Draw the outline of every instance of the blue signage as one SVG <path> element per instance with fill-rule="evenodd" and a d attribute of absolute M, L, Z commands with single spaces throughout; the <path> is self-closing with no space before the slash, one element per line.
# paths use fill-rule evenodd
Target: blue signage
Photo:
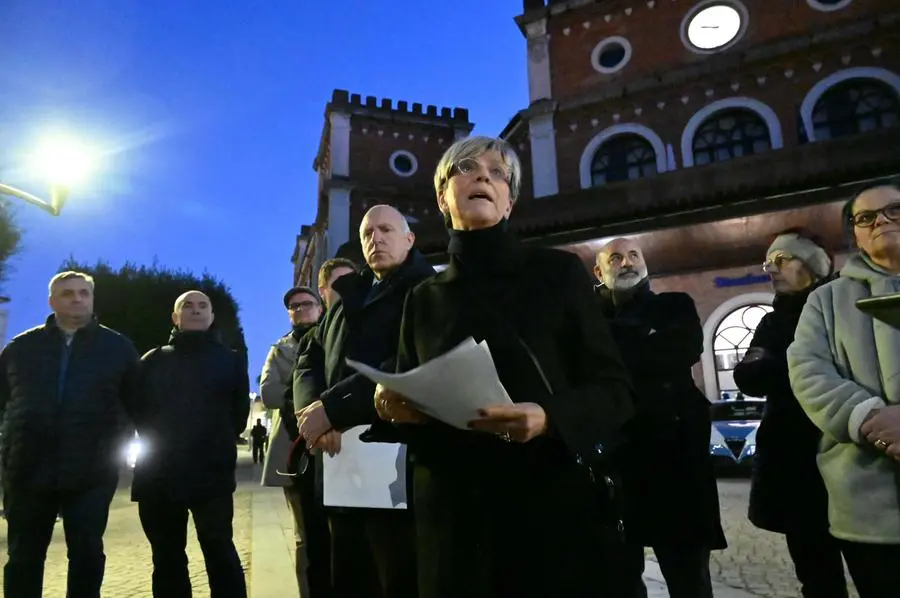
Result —
<path fill-rule="evenodd" d="M 714 285 L 718 288 L 722 288 L 753 285 L 767 283 L 772 279 L 766 274 L 748 274 L 741 277 L 716 277 L 714 280 Z"/>

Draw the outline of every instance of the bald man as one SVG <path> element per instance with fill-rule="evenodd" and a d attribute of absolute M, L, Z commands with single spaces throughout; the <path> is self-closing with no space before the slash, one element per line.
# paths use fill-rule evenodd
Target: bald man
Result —
<path fill-rule="evenodd" d="M 434 274 L 433 269 L 413 246 L 415 237 L 403 215 L 391 206 L 379 205 L 368 210 L 360 224 L 359 235 L 367 266 L 362 272 L 346 274 L 332 284 L 338 298 L 325 315 L 316 332 L 315 339 L 299 357 L 294 380 L 294 398 L 300 433 L 310 447 L 332 452 L 340 448 L 335 436 L 350 428 L 373 423 L 377 418 L 374 406 L 374 384 L 345 364 L 345 357 L 387 370 L 396 356 L 403 304 L 407 292 L 422 280 Z M 407 510 L 344 509 L 331 512 L 333 588 L 335 598 L 363 596 L 403 598 L 417 596 L 412 516 Z"/>
<path fill-rule="evenodd" d="M 632 240 L 615 239 L 598 252 L 594 273 L 601 282 L 597 289 L 603 310 L 634 384 L 638 416 L 634 419 L 635 439 L 624 452 L 623 477 L 628 498 L 629 515 L 626 526 L 629 543 L 629 560 L 633 565 L 634 597 L 647 597 L 642 579 L 645 546 L 652 546 L 672 598 L 712 598 L 709 570 L 710 551 L 726 547 L 720 520 L 717 489 L 709 451 L 710 420 L 709 403 L 694 384 L 691 369 L 699 361 L 703 348 L 703 332 L 693 299 L 685 293 L 671 292 L 656 294 L 651 290 L 648 269 L 640 246 Z"/>
<path fill-rule="evenodd" d="M 215 317 L 211 300 L 206 294 L 196 290 L 183 293 L 175 302 L 172 316 L 173 328 L 168 344 L 150 351 L 141 360 L 138 376 L 138 395 L 134 412 L 136 428 L 146 448 L 136 465 L 132 489 L 132 500 L 138 502 L 140 520 L 153 554 L 152 590 L 155 598 L 190 597 L 191 587 L 185 550 L 188 516 L 192 513 L 199 543 L 203 551 L 212 597 L 246 598 L 246 586 L 241 563 L 232 539 L 233 493 L 235 489 L 236 443 L 239 434 L 245 429 L 250 407 L 248 374 L 244 356 L 224 346 L 216 332 L 210 328 Z"/>

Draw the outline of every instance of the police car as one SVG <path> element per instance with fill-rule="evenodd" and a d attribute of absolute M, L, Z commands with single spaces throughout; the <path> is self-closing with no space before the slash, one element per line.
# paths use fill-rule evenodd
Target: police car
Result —
<path fill-rule="evenodd" d="M 744 399 L 713 402 L 710 406 L 711 420 L 710 453 L 717 466 L 736 466 L 747 467 L 751 465 L 756 449 L 756 435 L 763 413 L 765 405 L 765 399 Z"/>

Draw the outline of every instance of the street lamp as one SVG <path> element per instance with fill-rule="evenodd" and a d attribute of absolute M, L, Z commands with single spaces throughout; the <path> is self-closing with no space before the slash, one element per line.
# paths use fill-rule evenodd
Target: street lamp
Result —
<path fill-rule="evenodd" d="M 21 199 L 27 203 L 34 205 L 42 209 L 55 216 L 59 215 L 67 197 L 68 192 L 67 188 L 55 186 L 51 187 L 51 200 L 47 202 L 35 196 L 24 191 L 8 185 L 0 183 L 0 195 L 11 196 Z"/>
<path fill-rule="evenodd" d="M 89 176 L 96 166 L 95 154 L 87 147 L 67 138 L 55 137 L 38 147 L 30 159 L 30 169 L 36 174 L 50 183 L 50 200 L 46 201 L 21 189 L 0 183 L 0 194 L 15 197 L 40 208 L 55 216 L 59 215 L 68 197 L 69 191 L 72 185 L 77 185 Z"/>

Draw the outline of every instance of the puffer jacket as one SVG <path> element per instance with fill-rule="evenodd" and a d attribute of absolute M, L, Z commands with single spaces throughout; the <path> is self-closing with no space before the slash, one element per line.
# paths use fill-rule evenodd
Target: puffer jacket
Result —
<path fill-rule="evenodd" d="M 136 465 L 131 500 L 138 501 L 148 499 L 190 503 L 230 493 L 235 489 L 236 444 L 238 436 L 246 427 L 250 409 L 249 384 L 246 361 L 242 355 L 224 346 L 215 332 L 180 332 L 175 330 L 168 344 L 150 351 L 141 360 L 138 380 L 140 389 L 134 411 L 137 430 L 146 448 Z"/>
<path fill-rule="evenodd" d="M 33 328 L 13 338 L 0 354 L 0 412 L 5 420 L 0 457 L 4 471 L 3 481 L 5 488 L 22 487 L 57 490 L 76 490 L 90 487 L 115 475 L 123 460 L 123 452 L 129 428 L 127 412 L 131 409 L 138 356 L 130 340 L 94 320 L 75 332 L 71 344 L 66 345 L 64 333 L 57 327 L 55 316 L 51 315 L 44 325 Z"/>

